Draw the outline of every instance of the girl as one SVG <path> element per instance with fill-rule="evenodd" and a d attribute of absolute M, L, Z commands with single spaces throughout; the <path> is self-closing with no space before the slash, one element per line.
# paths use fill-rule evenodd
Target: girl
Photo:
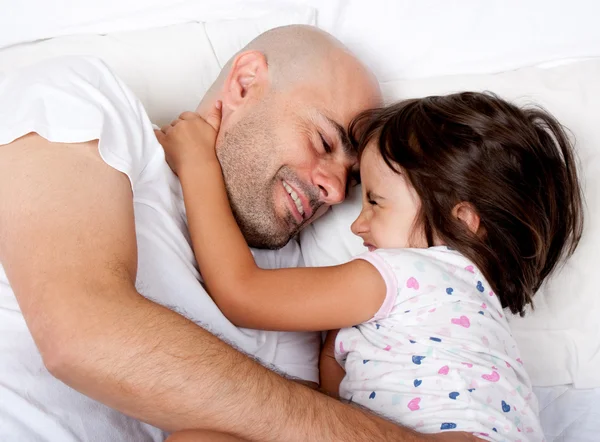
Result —
<path fill-rule="evenodd" d="M 572 147 L 560 125 L 552 116 L 538 109 L 521 109 L 491 94 L 464 93 L 403 101 L 390 107 L 365 111 L 349 127 L 359 154 L 363 209 L 351 228 L 370 250 L 346 264 L 331 267 L 266 270 L 258 268 L 232 216 L 214 146 L 220 118 L 219 105 L 207 122 L 190 112 L 159 135 L 169 163 L 181 181 L 194 250 L 211 296 L 226 316 L 239 327 L 280 330 L 342 330 L 327 337 L 339 366 L 322 363 L 322 387 L 422 433 L 465 431 L 489 441 L 542 441 L 543 435 L 537 415 L 537 403 L 503 310 L 523 314 L 543 280 L 555 269 L 560 259 L 573 254 L 582 232 L 582 199 Z M 295 201 L 290 183 L 281 183 Z"/>

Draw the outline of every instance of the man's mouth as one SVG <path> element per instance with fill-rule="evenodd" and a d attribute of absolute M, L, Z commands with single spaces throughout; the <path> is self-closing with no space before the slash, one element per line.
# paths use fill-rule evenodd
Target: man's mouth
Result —
<path fill-rule="evenodd" d="M 290 199 L 291 204 L 290 205 L 295 218 L 300 223 L 309 218 L 312 214 L 312 210 L 309 203 L 307 199 L 287 182 L 282 180 L 282 184 L 284 188 Z"/>

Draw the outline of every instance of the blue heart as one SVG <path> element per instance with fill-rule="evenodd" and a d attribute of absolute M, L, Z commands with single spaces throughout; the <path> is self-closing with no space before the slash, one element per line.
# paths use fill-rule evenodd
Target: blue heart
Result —
<path fill-rule="evenodd" d="M 456 400 L 456 398 L 461 394 L 458 392 L 451 392 L 449 395 L 450 399 Z"/>
<path fill-rule="evenodd" d="M 380 328 L 380 324 L 376 323 L 378 324 L 374 324 L 376 325 L 376 329 L 379 329 Z"/>
<path fill-rule="evenodd" d="M 376 397 L 376 393 L 374 391 L 370 394 L 369 399 L 374 399 Z"/>
<path fill-rule="evenodd" d="M 419 387 L 422 383 L 422 380 L 416 379 L 415 379 L 413 384 L 414 384 L 415 387 Z"/>
<path fill-rule="evenodd" d="M 510 412 L 511 408 L 510 404 L 509 406 L 503 399 L 502 404 L 502 410 L 506 413 Z"/>
<path fill-rule="evenodd" d="M 453 288 L 446 288 L 446 292 L 448 295 L 452 295 L 453 291 Z"/>
<path fill-rule="evenodd" d="M 413 344 L 417 342 L 413 340 L 409 340 L 410 343 Z"/>
<path fill-rule="evenodd" d="M 484 292 L 484 288 L 481 281 L 478 281 L 476 288 L 479 289 L 477 290 L 483 293 Z"/>
<path fill-rule="evenodd" d="M 409 313 L 410 311 L 411 310 L 407 310 L 403 313 Z"/>
<path fill-rule="evenodd" d="M 371 360 L 363 360 L 363 364 L 365 364 L 369 362 Z"/>
<path fill-rule="evenodd" d="M 443 430 L 447 430 L 454 429 L 458 426 L 454 423 L 442 423 L 440 429 Z"/>
<path fill-rule="evenodd" d="M 493 431 L 496 432 L 497 432 L 497 429 L 496 428 L 492 428 Z"/>
<path fill-rule="evenodd" d="M 468 389 L 469 392 L 471 392 L 475 391 L 474 387 L 473 389 Z"/>
<path fill-rule="evenodd" d="M 421 361 L 426 357 L 424 356 L 418 356 L 414 355 L 416 356 L 412 356 L 412 362 L 417 365 L 421 365 Z"/>
<path fill-rule="evenodd" d="M 439 338 L 435 337 L 430 337 L 431 342 L 432 341 L 439 342 L 443 341 Z"/>
<path fill-rule="evenodd" d="M 482 315 L 484 315 L 484 312 L 482 311 L 477 312 Z"/>

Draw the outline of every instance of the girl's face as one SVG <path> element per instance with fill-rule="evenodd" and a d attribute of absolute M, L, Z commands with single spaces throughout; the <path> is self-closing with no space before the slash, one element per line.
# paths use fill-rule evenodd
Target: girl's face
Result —
<path fill-rule="evenodd" d="M 362 238 L 366 247 L 371 251 L 382 248 L 428 247 L 422 235 L 417 232 L 413 235 L 414 225 L 420 206 L 418 195 L 403 174 L 399 174 L 391 170 L 383 160 L 375 143 L 371 142 L 364 150 L 361 157 L 360 170 L 362 185 L 362 211 L 351 227 L 353 233 Z"/>

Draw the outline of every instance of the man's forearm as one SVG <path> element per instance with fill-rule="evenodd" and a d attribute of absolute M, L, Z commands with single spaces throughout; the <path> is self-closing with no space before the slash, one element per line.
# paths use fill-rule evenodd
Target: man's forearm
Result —
<path fill-rule="evenodd" d="M 81 340 L 82 348 L 65 364 L 57 366 L 54 373 L 65 382 L 85 394 L 134 417 L 170 431 L 197 428 L 230 433 L 250 440 L 304 441 L 309 440 L 343 441 L 420 440 L 419 434 L 398 427 L 357 408 L 351 407 L 296 383 L 286 380 L 230 347 L 212 335 L 181 316 L 141 297 L 126 296 L 110 311 L 105 303 L 102 315 L 115 319 L 112 327 L 99 328 L 96 336 L 92 334 Z"/>

